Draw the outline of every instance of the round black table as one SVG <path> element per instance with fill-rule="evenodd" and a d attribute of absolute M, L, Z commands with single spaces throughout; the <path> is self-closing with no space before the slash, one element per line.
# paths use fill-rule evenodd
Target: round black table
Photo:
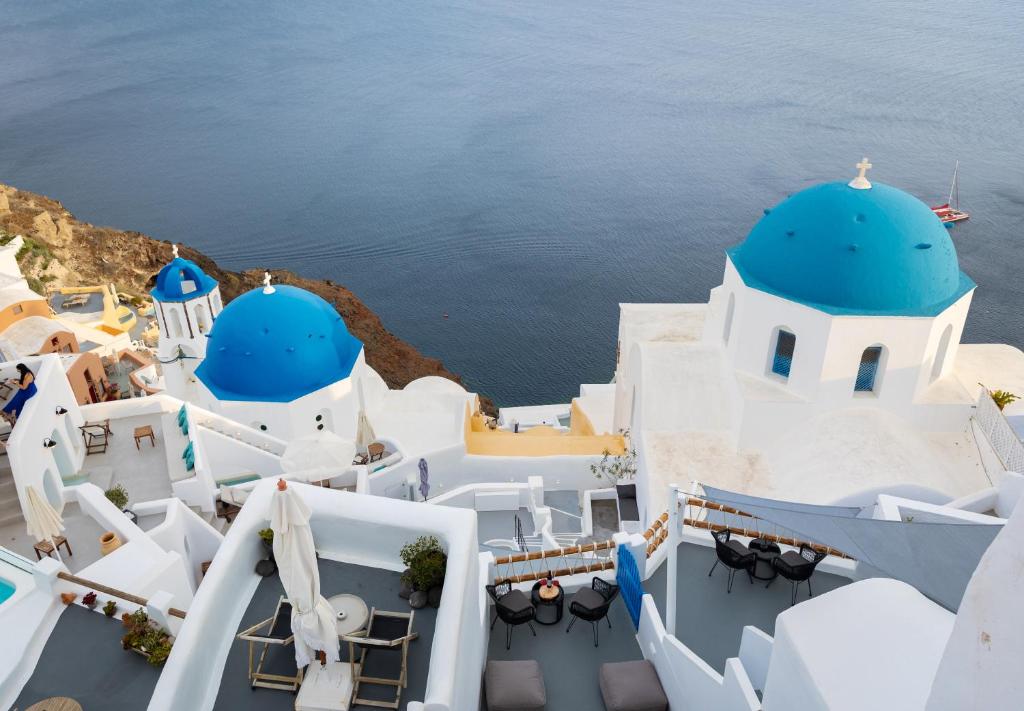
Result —
<path fill-rule="evenodd" d="M 777 544 L 763 539 L 755 538 L 750 541 L 748 545 L 748 549 L 754 552 L 756 557 L 755 564 L 751 574 L 755 579 L 763 581 L 770 581 L 779 575 L 771 563 L 773 559 L 781 554 L 781 549 Z"/>
<path fill-rule="evenodd" d="M 559 585 L 552 588 L 557 591 L 552 598 L 542 597 L 541 592 L 542 583 L 538 581 L 533 586 L 531 592 L 531 600 L 535 608 L 535 621 L 542 625 L 554 625 L 560 622 L 563 616 L 564 598 L 564 591 Z"/>

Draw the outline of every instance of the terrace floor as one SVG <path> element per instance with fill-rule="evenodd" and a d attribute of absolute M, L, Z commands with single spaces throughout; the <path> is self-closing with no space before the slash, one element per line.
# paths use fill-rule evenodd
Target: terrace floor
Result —
<path fill-rule="evenodd" d="M 506 630 L 504 622 L 498 620 L 490 634 L 488 660 L 537 660 L 541 666 L 547 694 L 547 708 L 574 711 L 596 711 L 604 708 L 598 684 L 598 670 L 602 663 L 643 659 L 635 635 L 635 629 L 625 606 L 620 597 L 613 602 L 609 615 L 612 627 L 603 621 L 599 625 L 599 646 L 594 648 L 592 626 L 584 620 L 577 621 L 570 632 L 565 633 L 571 619 L 568 602 L 571 595 L 567 593 L 562 621 L 556 625 L 546 626 L 533 623 L 537 636 L 533 637 L 525 624 L 513 629 L 510 651 L 505 649 Z M 488 614 L 493 616 L 493 606 Z"/>
<path fill-rule="evenodd" d="M 751 584 L 738 573 L 731 594 L 726 593 L 727 572 L 720 564 L 711 577 L 707 574 L 716 559 L 714 548 L 682 543 L 679 553 L 676 630 L 678 638 L 718 672 L 724 672 L 725 659 L 737 656 L 743 627 L 751 624 L 773 635 L 776 615 L 790 607 L 790 582 L 780 578 L 766 589 L 764 582 Z M 569 634 L 565 632 L 571 618 L 568 609 L 568 594 L 563 619 L 558 625 L 547 627 L 534 624 L 538 637 L 533 637 L 526 625 L 513 628 L 511 650 L 505 651 L 505 627 L 501 620 L 496 623 L 490 637 L 487 659 L 498 660 L 536 659 L 543 669 L 549 708 L 587 710 L 604 708 L 598 684 L 598 670 L 602 663 L 642 659 L 635 629 L 620 596 L 613 604 L 610 613 L 612 628 L 602 621 L 599 631 L 599 648 L 593 647 L 590 624 L 578 621 Z M 654 576 L 644 583 L 645 591 L 652 595 L 660 612 L 664 615 L 667 564 L 662 564 Z M 818 595 L 851 582 L 843 577 L 817 572 L 812 579 L 813 592 Z M 807 600 L 807 587 L 802 585 L 797 602 Z"/>
<path fill-rule="evenodd" d="M 62 514 L 65 529 L 62 535 L 66 537 L 73 555 L 68 556 L 63 545 L 60 549 L 61 558 L 71 573 L 77 573 L 101 558 L 100 547 L 100 537 L 104 531 L 92 518 L 82 513 L 76 503 L 67 503 Z M 25 521 L 19 518 L 16 522 L 0 527 L 0 545 L 32 561 L 37 560 L 33 548 L 34 540 L 27 534 Z"/>
<path fill-rule="evenodd" d="M 89 481 L 104 489 L 121 483 L 127 491 L 131 503 L 169 498 L 172 494 L 165 447 L 166 439 L 160 414 L 145 414 L 111 420 L 110 427 L 112 432 L 106 452 L 87 455 L 84 460 L 81 473 L 88 476 Z M 142 439 L 137 449 L 133 435 L 135 428 L 146 425 L 151 426 L 155 434 L 155 445 L 148 438 Z"/>
<path fill-rule="evenodd" d="M 737 572 L 731 594 L 726 592 L 728 572 L 724 565 L 719 564 L 710 578 L 708 573 L 716 561 L 715 548 L 685 543 L 679 545 L 676 631 L 677 638 L 719 672 L 723 674 L 726 659 L 738 656 L 743 626 L 752 625 L 773 636 L 776 616 L 790 607 L 791 583 L 780 576 L 766 588 L 764 582 L 749 583 L 745 574 Z M 644 582 L 644 589 L 652 595 L 663 617 L 665 609 L 667 564 L 663 563 L 651 578 Z M 815 596 L 850 583 L 849 579 L 817 571 L 810 581 Z M 798 590 L 797 604 L 808 599 L 807 584 L 802 584 Z"/>
<path fill-rule="evenodd" d="M 123 627 L 119 620 L 112 620 L 97 612 L 90 611 L 78 605 L 71 605 L 64 609 L 44 648 L 35 670 L 16 701 L 14 709 L 24 709 L 44 699 L 56 696 L 66 696 L 75 699 L 85 710 L 122 711 L 146 711 L 160 672 L 139 655 L 121 648 Z"/>
<path fill-rule="evenodd" d="M 342 593 L 355 594 L 362 598 L 369 608 L 400 612 L 410 611 L 407 602 L 398 597 L 400 573 L 321 559 L 319 565 L 322 595 L 326 597 Z M 294 708 L 295 698 L 291 693 L 263 688 L 251 689 L 247 679 L 248 642 L 234 640 L 226 662 L 217 699 L 214 707 L 215 711 L 235 711 L 240 708 L 249 711 L 286 711 Z M 408 685 L 402 694 L 402 710 L 411 701 L 420 701 L 424 699 L 436 618 L 436 609 L 428 607 L 414 612 L 414 631 L 419 633 L 419 638 L 410 644 L 408 655 Z M 276 574 L 261 581 L 243 617 L 239 631 L 270 617 L 284 591 Z M 269 654 L 266 671 L 288 674 L 295 672 L 294 647 L 285 647 L 276 656 Z M 360 692 L 370 698 L 388 699 L 389 689 L 384 687 L 365 687 Z M 340 659 L 348 661 L 347 645 L 342 646 Z M 350 707 L 355 711 L 371 708 L 360 705 Z"/>

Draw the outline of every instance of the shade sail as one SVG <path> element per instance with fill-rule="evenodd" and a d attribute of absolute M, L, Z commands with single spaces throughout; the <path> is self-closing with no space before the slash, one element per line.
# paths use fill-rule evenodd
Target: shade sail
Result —
<path fill-rule="evenodd" d="M 310 510 L 293 487 L 282 488 L 283 480 L 274 495 L 271 506 L 271 527 L 274 532 L 273 549 L 281 581 L 292 607 L 292 626 L 297 666 L 301 668 L 312 661 L 317 650 L 324 650 L 328 662 L 339 661 L 339 644 L 334 610 L 320 593 L 320 580 L 313 538 L 309 523 Z"/>
<path fill-rule="evenodd" d="M 779 534 L 808 540 L 842 551 L 882 574 L 908 583 L 927 596 L 951 610 L 956 610 L 968 583 L 983 554 L 1002 527 L 995 518 L 992 524 L 957 521 L 925 511 L 916 511 L 904 521 L 871 518 L 873 507 L 824 506 L 774 500 L 703 486 L 706 499 L 735 508 L 782 529 Z M 709 512 L 709 521 L 737 525 L 736 515 Z M 773 532 L 769 526 L 760 526 L 768 532 Z"/>

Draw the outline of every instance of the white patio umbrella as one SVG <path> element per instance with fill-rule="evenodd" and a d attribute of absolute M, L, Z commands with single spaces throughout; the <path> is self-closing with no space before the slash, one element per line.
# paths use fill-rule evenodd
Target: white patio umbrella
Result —
<path fill-rule="evenodd" d="M 38 541 L 49 540 L 53 546 L 58 560 L 62 561 L 55 539 L 64 529 L 63 521 L 60 515 L 43 496 L 39 494 L 35 487 L 30 485 L 26 489 L 26 497 L 28 505 L 26 512 L 27 533 Z"/>
<path fill-rule="evenodd" d="M 310 663 L 318 650 L 325 651 L 327 662 L 336 662 L 340 659 L 335 611 L 320 593 L 320 580 L 313 538 L 309 524 L 310 510 L 300 496 L 281 479 L 271 503 L 271 528 L 274 533 L 273 550 L 281 581 L 292 607 L 291 625 L 294 636 L 296 663 L 300 668 Z"/>
<path fill-rule="evenodd" d="M 356 451 L 355 443 L 345 439 L 328 430 L 324 430 L 315 434 L 297 438 L 289 442 L 281 459 L 282 470 L 290 474 L 300 474 L 302 479 L 313 481 L 332 477 L 350 470 Z"/>
<path fill-rule="evenodd" d="M 368 450 L 369 445 L 376 441 L 377 438 L 371 423 L 366 415 L 365 410 L 360 410 L 359 415 L 357 429 L 356 445 L 357 449 L 364 452 Z"/>

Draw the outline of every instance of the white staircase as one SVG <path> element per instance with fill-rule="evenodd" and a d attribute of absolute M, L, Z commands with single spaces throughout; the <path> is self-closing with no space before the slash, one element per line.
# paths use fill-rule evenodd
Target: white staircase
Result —
<path fill-rule="evenodd" d="M 17 496 L 15 483 L 5 457 L 2 462 L 3 466 L 0 470 L 0 527 L 23 522 L 23 516 Z"/>

